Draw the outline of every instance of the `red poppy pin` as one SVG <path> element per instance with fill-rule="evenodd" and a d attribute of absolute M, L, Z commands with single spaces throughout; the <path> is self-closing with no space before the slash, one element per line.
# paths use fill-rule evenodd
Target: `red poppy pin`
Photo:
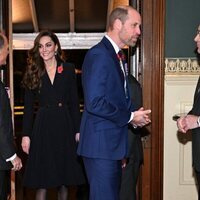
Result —
<path fill-rule="evenodd" d="M 63 71 L 63 66 L 58 66 L 57 71 L 60 75 Z"/>

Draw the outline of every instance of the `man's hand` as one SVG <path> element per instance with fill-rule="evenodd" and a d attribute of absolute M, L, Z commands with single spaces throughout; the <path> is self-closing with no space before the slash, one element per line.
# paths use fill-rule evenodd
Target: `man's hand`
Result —
<path fill-rule="evenodd" d="M 78 142 L 79 142 L 80 138 L 80 133 L 76 133 L 75 136 L 75 141 Z"/>
<path fill-rule="evenodd" d="M 184 122 L 185 115 L 184 117 L 180 117 L 177 121 L 177 125 L 178 129 L 179 132 L 186 133 L 185 128 L 185 120 Z"/>
<path fill-rule="evenodd" d="M 127 163 L 127 159 L 125 158 L 121 160 L 121 165 L 122 169 L 126 167 Z"/>
<path fill-rule="evenodd" d="M 195 129 L 195 128 L 199 127 L 198 122 L 197 124 L 198 116 L 192 115 L 187 115 L 183 117 L 180 117 L 177 121 L 177 126 L 179 131 L 185 133 L 189 130 L 191 129 Z"/>
<path fill-rule="evenodd" d="M 22 136 L 22 140 L 21 144 L 23 151 L 27 154 L 29 154 L 30 144 L 30 138 L 28 136 L 24 136 L 23 138 Z"/>
<path fill-rule="evenodd" d="M 22 164 L 21 160 L 17 155 L 16 158 L 11 161 L 11 162 L 13 166 L 12 170 L 17 171 L 18 171 L 22 168 Z"/>
<path fill-rule="evenodd" d="M 142 106 L 140 109 L 134 112 L 134 116 L 131 122 L 130 122 L 132 125 L 138 127 L 136 126 L 142 127 L 150 123 L 152 121 L 149 119 L 149 115 L 151 112 L 151 110 L 144 110 L 144 109 Z"/>

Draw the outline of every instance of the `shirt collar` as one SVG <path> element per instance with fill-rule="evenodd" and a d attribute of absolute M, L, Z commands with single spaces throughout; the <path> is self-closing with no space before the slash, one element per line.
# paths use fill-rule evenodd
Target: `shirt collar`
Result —
<path fill-rule="evenodd" d="M 120 49 L 114 41 L 107 35 L 104 36 L 109 40 L 113 47 L 116 53 L 117 54 L 120 50 Z"/>

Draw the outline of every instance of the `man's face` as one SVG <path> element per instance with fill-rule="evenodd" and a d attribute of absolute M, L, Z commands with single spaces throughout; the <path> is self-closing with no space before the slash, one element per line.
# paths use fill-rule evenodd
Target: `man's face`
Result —
<path fill-rule="evenodd" d="M 196 43 L 197 47 L 197 51 L 200 55 L 200 25 L 199 25 L 196 36 L 195 36 L 194 40 Z"/>
<path fill-rule="evenodd" d="M 9 52 L 8 47 L 8 42 L 6 37 L 4 36 L 3 35 L 4 39 L 4 44 L 3 48 L 0 49 L 0 66 L 3 65 L 7 64 L 6 63 L 6 60 Z"/>
<path fill-rule="evenodd" d="M 131 47 L 135 46 L 136 43 L 141 33 L 140 27 L 141 23 L 141 18 L 139 14 L 139 13 L 134 10 L 129 10 L 128 12 L 128 16 L 127 20 L 123 23 L 121 28 L 119 32 L 119 37 L 122 43 L 124 43 L 124 45 L 131 46 Z"/>

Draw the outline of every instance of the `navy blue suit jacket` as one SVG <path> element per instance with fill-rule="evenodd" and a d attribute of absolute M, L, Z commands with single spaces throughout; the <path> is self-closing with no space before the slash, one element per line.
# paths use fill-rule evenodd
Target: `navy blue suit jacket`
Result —
<path fill-rule="evenodd" d="M 80 136 L 80 140 L 78 148 L 78 154 L 90 158 L 99 158 L 115 160 L 119 160 L 123 158 L 127 155 L 128 122 L 133 108 L 130 98 L 126 98 L 124 87 L 124 79 L 116 53 L 113 47 L 107 38 L 105 36 L 102 41 L 88 51 L 84 60 L 82 71 L 82 82 L 84 94 L 84 110 L 81 123 Z"/>

